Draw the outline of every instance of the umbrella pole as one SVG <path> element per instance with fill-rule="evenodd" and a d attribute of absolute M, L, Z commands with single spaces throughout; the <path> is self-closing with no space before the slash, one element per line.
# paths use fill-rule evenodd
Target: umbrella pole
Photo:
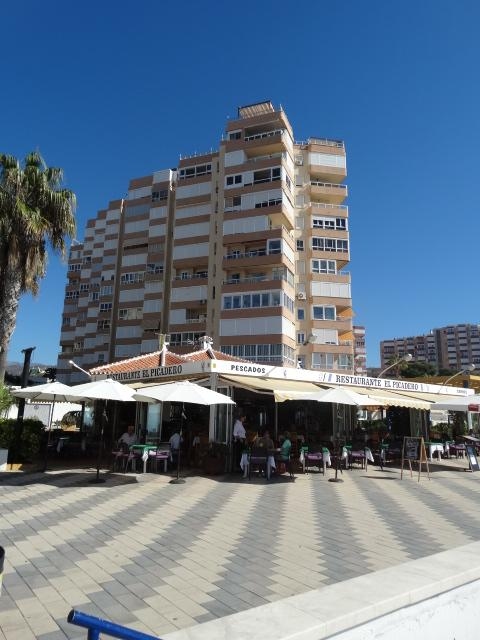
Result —
<path fill-rule="evenodd" d="M 177 453 L 177 466 L 176 477 L 169 482 L 172 484 L 180 484 L 185 483 L 185 479 L 180 477 L 180 463 L 181 449 L 183 429 L 183 424 L 184 408 L 182 403 L 181 419 L 180 424 L 180 438 L 179 445 Z"/>
<path fill-rule="evenodd" d="M 47 433 L 47 440 L 45 452 L 44 461 L 43 472 L 46 472 L 47 470 L 48 454 L 50 442 L 51 432 L 51 428 L 54 412 L 55 404 L 55 400 L 56 396 L 54 394 L 53 399 L 53 401 L 50 419 L 49 421 L 49 425 Z"/>
<path fill-rule="evenodd" d="M 104 432 L 104 423 L 108 420 L 107 413 L 107 406 L 108 400 L 106 400 L 105 403 L 104 413 L 102 414 L 100 424 L 101 428 L 100 432 L 99 447 L 97 459 L 96 472 L 96 477 L 89 480 L 89 482 L 94 483 L 102 483 L 106 481 L 105 478 L 100 478 L 100 469 L 102 453 Z"/>

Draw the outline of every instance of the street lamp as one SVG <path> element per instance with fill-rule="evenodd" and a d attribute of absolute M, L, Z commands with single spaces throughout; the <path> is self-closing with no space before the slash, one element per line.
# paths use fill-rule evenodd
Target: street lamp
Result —
<path fill-rule="evenodd" d="M 411 361 L 413 356 L 409 353 L 407 353 L 396 361 L 381 371 L 377 376 L 379 378 L 387 371 L 396 366 L 402 362 L 407 362 Z"/>
<path fill-rule="evenodd" d="M 76 363 L 72 360 L 69 360 L 69 364 L 73 367 L 77 369 L 83 373 L 91 379 L 92 379 L 92 375 L 89 372 L 82 368 Z"/>
<path fill-rule="evenodd" d="M 475 364 L 471 364 L 467 366 L 468 367 L 462 369 L 456 373 L 451 376 L 446 380 L 442 383 L 441 388 L 447 385 L 447 383 L 457 376 L 462 374 L 466 374 L 471 372 L 475 370 L 476 367 Z"/>

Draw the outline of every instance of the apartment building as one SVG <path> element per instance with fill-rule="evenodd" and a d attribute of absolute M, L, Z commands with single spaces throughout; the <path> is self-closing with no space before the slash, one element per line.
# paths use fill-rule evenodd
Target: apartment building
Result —
<path fill-rule="evenodd" d="M 367 363 L 366 340 L 365 335 L 366 331 L 364 326 L 357 326 L 353 325 L 354 345 L 354 373 L 357 375 L 367 375 Z"/>
<path fill-rule="evenodd" d="M 235 356 L 279 366 L 354 372 L 354 344 L 350 274 L 344 270 L 350 257 L 347 198 L 345 149 L 342 141 L 316 138 L 297 143 L 286 113 L 268 101 L 238 108 L 237 118 L 228 120 L 225 133 L 216 151 L 179 159 L 175 169 L 166 169 L 130 182 L 127 199 L 113 201 L 87 224 L 84 241 L 71 246 L 57 370 L 63 380 L 78 380 L 68 361 L 72 359 L 83 368 L 155 351 L 159 349 L 159 336 L 166 335 L 171 349 L 180 353 L 191 351 L 193 344 L 205 335 L 212 337 L 214 348 Z"/>
<path fill-rule="evenodd" d="M 385 367 L 392 358 L 410 353 L 415 361 L 426 362 L 435 366 L 437 370 L 446 369 L 457 371 L 467 368 L 471 364 L 476 365 L 476 369 L 480 369 L 480 324 L 459 324 L 451 325 L 431 330 L 428 334 L 381 341 L 380 345 L 381 367 Z"/>

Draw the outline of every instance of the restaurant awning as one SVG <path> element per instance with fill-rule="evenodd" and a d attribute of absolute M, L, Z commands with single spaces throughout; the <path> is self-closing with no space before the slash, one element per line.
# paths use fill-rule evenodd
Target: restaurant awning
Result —
<path fill-rule="evenodd" d="M 317 392 L 323 387 L 309 382 L 275 379 L 269 379 L 245 376 L 235 376 L 221 375 L 220 379 L 224 380 L 235 386 L 256 392 L 271 393 L 276 394 L 282 394 L 284 400 L 289 399 L 300 399 L 298 395 Z"/>
<path fill-rule="evenodd" d="M 233 376 L 221 375 L 222 379 L 236 386 L 260 393 L 273 393 L 277 402 L 288 400 L 308 400 L 310 394 L 327 387 L 336 387 L 340 385 L 319 385 L 309 382 L 275 379 L 256 378 L 245 376 Z M 368 405 L 373 406 L 396 406 L 420 409 L 430 409 L 431 402 L 420 398 L 384 390 L 374 391 L 370 388 L 362 387 L 355 387 L 355 391 L 369 396 Z"/>

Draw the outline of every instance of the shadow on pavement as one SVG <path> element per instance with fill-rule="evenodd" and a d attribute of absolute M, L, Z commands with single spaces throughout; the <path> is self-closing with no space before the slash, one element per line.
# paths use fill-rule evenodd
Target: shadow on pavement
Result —
<path fill-rule="evenodd" d="M 38 472 L 27 473 L 23 472 L 4 472 L 0 473 L 0 485 L 7 486 L 26 486 L 36 484 L 54 486 L 58 488 L 69 488 L 73 485 L 91 486 L 104 487 L 121 486 L 131 484 L 136 484 L 138 481 L 136 475 L 119 474 L 106 471 L 99 474 L 103 482 L 97 483 L 92 481 L 96 476 L 96 469 L 87 469 L 85 470 L 53 472 L 46 471 L 46 473 Z"/>

